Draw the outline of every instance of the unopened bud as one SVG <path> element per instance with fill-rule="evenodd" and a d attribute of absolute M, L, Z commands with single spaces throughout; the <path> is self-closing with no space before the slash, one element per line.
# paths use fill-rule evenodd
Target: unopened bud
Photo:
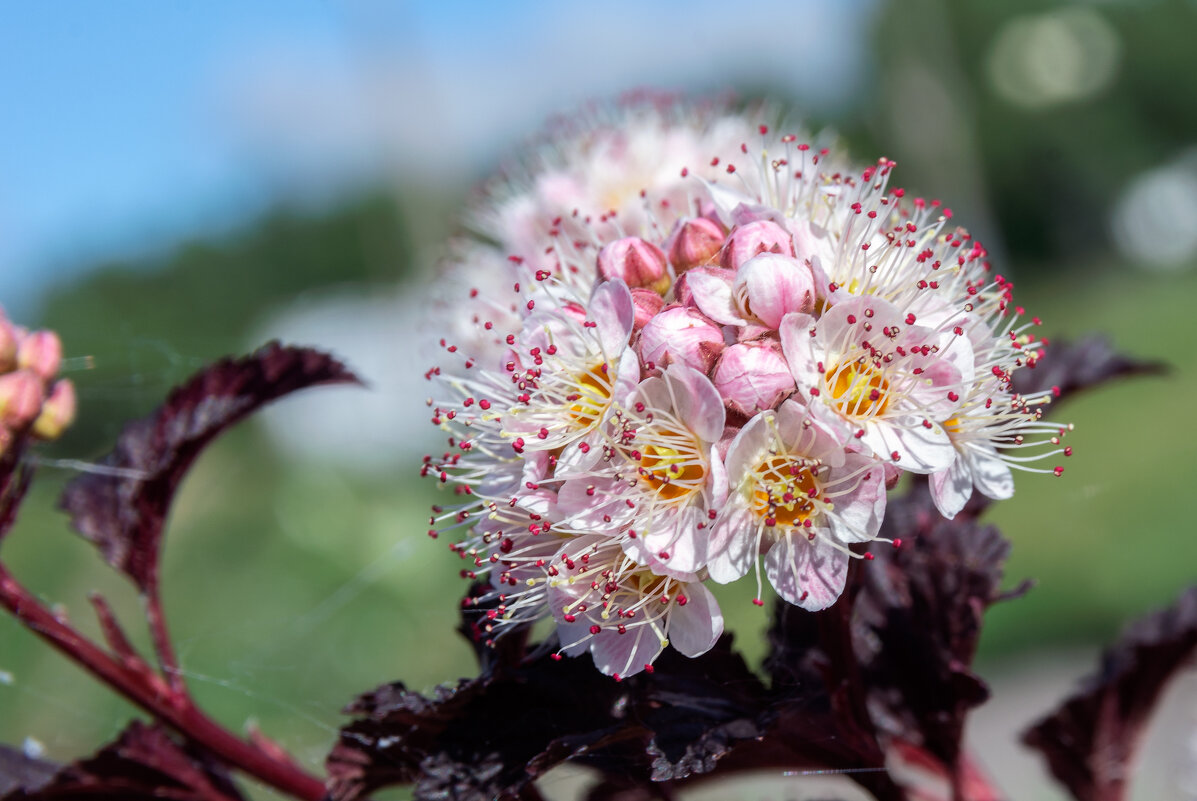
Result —
<path fill-rule="evenodd" d="M 733 292 L 736 304 L 746 318 L 759 321 L 770 329 L 778 329 L 783 318 L 789 312 L 809 313 L 813 308 L 815 293 L 814 280 L 811 269 L 793 258 L 765 252 L 742 264 L 736 276 Z"/>
<path fill-rule="evenodd" d="M 68 379 L 62 379 L 56 382 L 49 397 L 42 406 L 42 411 L 33 424 L 32 433 L 37 437 L 44 440 L 57 439 L 74 421 L 77 409 L 77 398 L 73 383 Z"/>
<path fill-rule="evenodd" d="M 667 266 L 666 256 L 660 248 L 638 237 L 628 237 L 609 243 L 601 249 L 597 258 L 597 266 L 600 274 L 605 280 L 622 279 L 630 287 L 645 287 L 663 295 L 669 288 L 672 282 Z"/>
<path fill-rule="evenodd" d="M 44 382 L 36 373 L 27 368 L 0 375 L 0 423 L 9 428 L 19 430 L 24 428 L 38 416 L 44 397 Z"/>
<path fill-rule="evenodd" d="M 632 299 L 634 308 L 634 330 L 639 331 L 664 307 L 664 299 L 654 291 L 650 289 L 638 287 L 631 290 Z"/>
<path fill-rule="evenodd" d="M 734 228 L 728 238 L 721 254 L 721 264 L 726 268 L 735 270 L 749 260 L 762 253 L 776 253 L 791 257 L 795 255 L 792 236 L 784 227 L 770 220 L 759 220 Z"/>
<path fill-rule="evenodd" d="M 712 376 L 713 382 L 730 411 L 749 417 L 760 411 L 775 408 L 795 390 L 795 381 L 781 351 L 780 343 L 773 339 L 754 342 L 733 344 L 724 350 Z"/>
<path fill-rule="evenodd" d="M 33 370 L 46 382 L 53 380 L 60 368 L 62 357 L 62 345 L 57 335 L 49 331 L 36 331 L 25 336 L 19 343 L 17 359 L 19 368 L 25 368 Z"/>
<path fill-rule="evenodd" d="M 693 267 L 716 264 L 726 237 L 719 224 L 707 218 L 699 217 L 681 222 L 673 233 L 669 246 L 669 260 L 678 276 Z"/>
<path fill-rule="evenodd" d="M 696 309 L 682 306 L 674 306 L 665 309 L 651 319 L 643 329 L 638 344 L 642 361 L 664 367 L 675 362 L 680 362 L 707 374 L 725 345 L 722 329 Z"/>

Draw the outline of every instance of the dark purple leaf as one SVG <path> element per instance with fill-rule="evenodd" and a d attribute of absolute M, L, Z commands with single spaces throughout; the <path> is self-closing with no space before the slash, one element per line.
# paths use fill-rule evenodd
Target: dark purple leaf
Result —
<path fill-rule="evenodd" d="M 903 540 L 900 548 L 874 548 L 875 560 L 861 569 L 862 585 L 855 604 L 854 640 L 871 715 L 877 728 L 892 737 L 919 745 L 952 768 L 957 761 L 966 713 L 988 698 L 988 688 L 970 669 L 980 635 L 983 612 L 1000 598 L 1001 571 L 1010 547 L 994 527 L 977 524 L 975 516 L 979 503 L 950 520 L 941 519 L 931 502 L 925 481 L 918 481 L 904 497 L 893 502 L 887 512 L 882 535 Z"/>
<path fill-rule="evenodd" d="M 742 657 L 731 649 L 732 637 L 726 634 L 703 656 L 690 660 L 670 648 L 656 661 L 654 674 L 637 678 L 631 715 L 653 735 L 647 747 L 652 759 L 652 780 L 659 781 L 682 779 L 714 770 L 717 760 L 729 753 L 737 743 L 758 738 L 765 733 L 768 721 L 762 713 L 768 706 L 768 693 L 760 680 L 747 666 Z"/>
<path fill-rule="evenodd" d="M 17 791 L 32 793 L 44 787 L 55 775 L 60 768 L 57 764 L 28 756 L 24 751 L 0 745 L 0 798 Z"/>
<path fill-rule="evenodd" d="M 1160 374 L 1166 372 L 1166 366 L 1158 362 L 1142 361 L 1116 353 L 1105 336 L 1090 335 L 1074 342 L 1053 343 L 1046 349 L 1046 353 L 1033 368 L 1026 368 L 1015 371 L 1013 383 L 1016 391 L 1025 394 L 1057 389 L 1061 398 L 1120 377 L 1135 375 Z"/>
<path fill-rule="evenodd" d="M 331 794 L 338 801 L 360 798 L 376 789 L 393 784 L 414 784 L 416 799 L 473 799 L 514 798 L 531 791 L 531 781 L 564 761 L 574 760 L 620 777 L 626 786 L 652 787 L 652 782 L 678 779 L 708 771 L 737 744 L 763 734 L 761 719 L 768 702 L 765 688 L 723 637 L 709 653 L 693 660 L 669 651 L 657 661 L 655 673 L 643 673 L 620 683 L 598 671 L 589 657 L 554 659 L 555 640 L 528 651 L 525 630 L 511 631 L 489 647 L 477 623 L 486 609 L 465 604 L 461 631 L 476 645 L 483 668 L 480 677 L 441 688 L 430 698 L 407 691 L 402 684 L 387 685 L 360 698 L 346 711 L 359 719 L 345 728 L 328 761 Z"/>
<path fill-rule="evenodd" d="M 381 786 L 414 783 L 416 799 L 489 799 L 517 796 L 524 787 L 551 767 L 617 734 L 627 725 L 618 711 L 626 707 L 627 688 L 600 674 L 589 659 L 568 659 L 557 662 L 544 655 L 512 670 L 440 688 L 431 699 L 407 691 L 402 684 L 387 685 L 358 699 L 347 711 L 361 718 L 344 729 L 328 761 L 331 795 L 339 801 L 360 798 Z"/>
<path fill-rule="evenodd" d="M 267 403 L 310 386 L 358 382 L 356 377 L 335 359 L 319 351 L 281 346 L 273 342 L 247 358 L 222 360 L 205 369 L 170 394 L 162 407 L 152 414 L 125 427 L 114 450 L 102 462 L 115 470 L 110 475 L 88 474 L 73 480 L 62 494 L 61 505 L 71 516 L 74 527 L 86 538 L 96 544 L 110 564 L 127 574 L 144 592 L 155 583 L 162 530 L 177 487 L 199 453 L 220 433 Z"/>
<path fill-rule="evenodd" d="M 90 758 L 62 768 L 40 784 L 18 787 L 3 796 L 2 801 L 68 801 L 88 799 L 92 801 L 149 801 L 153 799 L 173 799 L 177 801 L 242 801 L 243 797 L 220 770 L 206 759 L 185 749 L 158 727 L 132 722 L 115 741 Z"/>
<path fill-rule="evenodd" d="M 1152 711 L 1170 679 L 1197 653 L 1197 586 L 1187 590 L 1173 606 L 1133 623 L 1114 646 L 1104 653 L 1098 672 L 1084 681 L 1080 690 L 1024 734 L 1024 743 L 1042 752 L 1056 778 L 1068 787 L 1077 801 L 1119 801 L 1126 796 L 1134 755 Z"/>

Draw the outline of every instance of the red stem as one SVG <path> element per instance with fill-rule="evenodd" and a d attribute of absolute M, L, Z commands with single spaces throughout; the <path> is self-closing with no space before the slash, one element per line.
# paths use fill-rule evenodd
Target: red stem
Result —
<path fill-rule="evenodd" d="M 189 698 L 189 694 L 182 672 L 178 669 L 178 664 L 168 630 L 162 604 L 156 576 L 152 576 L 145 590 L 145 611 L 155 652 L 162 671 L 172 690 Z"/>
<path fill-rule="evenodd" d="M 185 693 L 159 683 L 155 686 L 146 681 L 145 674 L 120 663 L 91 641 L 57 618 L 33 596 L 0 563 L 0 603 L 30 630 L 120 694 L 190 740 L 208 750 L 228 764 L 293 797 L 307 801 L 320 801 L 326 796 L 324 783 L 287 760 L 280 760 L 237 737 L 204 714 Z"/>

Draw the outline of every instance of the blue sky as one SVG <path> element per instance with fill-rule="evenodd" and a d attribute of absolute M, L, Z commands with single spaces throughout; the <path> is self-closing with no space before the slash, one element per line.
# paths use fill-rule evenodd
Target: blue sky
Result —
<path fill-rule="evenodd" d="M 858 80 L 871 0 L 796 0 L 728 5 L 707 0 L 650 4 L 619 0 L 602 4 L 309 2 L 292 0 L 177 2 L 126 0 L 106 4 L 10 3 L 0 14 L 0 303 L 20 308 L 47 282 L 100 256 L 119 256 L 165 245 L 188 233 L 234 223 L 281 194 L 311 192 L 368 175 L 390 178 L 431 171 L 459 180 L 471 177 L 553 111 L 634 86 L 727 87 L 749 79 L 788 86 L 815 105 L 831 105 Z"/>

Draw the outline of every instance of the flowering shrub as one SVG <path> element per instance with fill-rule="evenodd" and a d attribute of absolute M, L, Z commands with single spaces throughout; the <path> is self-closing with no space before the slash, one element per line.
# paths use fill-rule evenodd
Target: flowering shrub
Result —
<path fill-rule="evenodd" d="M 394 784 L 413 784 L 416 799 L 540 799 L 535 779 L 567 760 L 596 769 L 589 800 L 670 798 L 674 788 L 743 770 L 841 771 L 879 801 L 980 801 L 1001 797 L 961 742 L 966 716 L 989 692 L 970 667 L 987 606 L 1024 592 L 999 590 L 1009 544 L 977 518 L 990 501 L 1013 494 L 1012 469 L 1051 473 L 1066 426 L 1042 420 L 1043 405 L 1113 378 L 1153 370 L 1093 339 L 1046 348 L 968 233 L 950 225 L 948 210 L 889 188 L 891 161 L 858 170 L 712 105 L 693 109 L 652 99 L 595 115 L 543 146 L 521 175 L 490 185 L 472 217 L 484 237 L 458 241 L 448 284 L 475 283 L 471 312 L 448 308 L 446 350 L 466 357 L 433 371 L 444 397 L 431 403 L 434 422 L 450 431 L 449 452 L 426 460 L 422 472 L 452 487 L 458 505 L 434 510 L 431 535 L 448 537 L 470 583 L 459 629 L 475 647 L 481 672 L 426 697 L 396 682 L 357 697 L 321 776 L 312 776 L 261 731 L 243 740 L 203 713 L 185 685 L 161 603 L 159 560 L 173 496 L 194 460 L 220 433 L 269 402 L 306 387 L 358 381 L 342 364 L 316 350 L 269 345 L 251 356 L 214 363 L 172 392 L 156 412 L 127 426 L 99 469 L 73 480 L 60 500 L 73 525 L 142 594 L 155 665 L 134 648 L 106 600 L 93 596 L 103 643 L 84 635 L 0 563 L 0 605 L 35 634 L 150 715 L 89 757 L 61 766 L 0 745 L 0 799 L 242 799 L 234 774 L 245 774 L 291 798 L 349 801 Z M 1078 800 L 1124 799 L 1129 766 L 1150 710 L 1170 677 L 1197 651 L 1197 593 L 1133 626 L 1079 692 L 1025 735 Z M 59 433 L 74 414 L 70 383 L 56 378 L 61 349 L 51 333 L 29 334 L 0 319 L 0 541 L 13 528 L 32 475 L 30 447 Z M 708 585 L 749 576 L 774 590 L 766 661 L 759 675 L 736 653 Z M 532 622 L 549 615 L 556 629 L 541 642 L 531 641 Z"/>
<path fill-rule="evenodd" d="M 445 347 L 468 358 L 439 372 L 445 396 L 434 405 L 433 421 L 451 432 L 449 452 L 426 460 L 424 472 L 454 486 L 468 500 L 435 515 L 432 535 L 452 534 L 467 578 L 487 577 L 494 589 L 470 602 L 497 601 L 484 628 L 489 635 L 544 614 L 555 617 L 563 654 L 591 651 L 601 671 L 621 678 L 649 668 L 668 643 L 690 657 L 711 649 L 722 630 L 722 616 L 705 582 L 727 583 L 752 573 L 761 599 L 762 572 L 781 599 L 810 610 L 826 609 L 842 594 L 854 545 L 876 540 L 886 512 L 886 490 L 904 473 L 927 475 L 935 507 L 949 520 L 977 493 L 997 500 L 1013 495 L 1012 469 L 1061 474 L 1062 466 L 1034 466 L 1059 453 L 1067 426 L 1041 418 L 1053 391 L 1017 392 L 1016 371 L 1035 367 L 1046 345 L 1012 299 L 1012 283 L 990 269 L 985 249 L 951 221 L 951 210 L 889 186 L 893 161 L 856 169 L 790 136 L 705 113 L 672 121 L 657 109 L 632 106 L 628 128 L 599 125 L 559 144 L 564 160 L 532 183 L 505 187 L 483 219 L 506 222 L 528 207 L 540 211 L 540 230 L 529 220 L 489 231 L 494 243 L 465 250 L 490 256 L 458 268 L 459 279 L 506 277 L 507 307 L 496 289 L 472 290 L 471 329 Z M 648 182 L 601 213 L 584 203 L 612 175 Z M 594 156 L 614 151 L 638 156 L 605 173 L 594 170 Z"/>

